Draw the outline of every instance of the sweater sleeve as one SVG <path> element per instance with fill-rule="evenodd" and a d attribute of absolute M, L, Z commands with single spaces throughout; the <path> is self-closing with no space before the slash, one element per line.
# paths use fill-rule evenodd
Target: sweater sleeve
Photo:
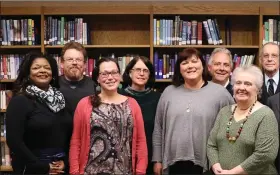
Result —
<path fill-rule="evenodd" d="M 79 174 L 80 156 L 80 154 L 81 138 L 82 120 L 85 103 L 84 103 L 86 99 L 84 98 L 79 102 L 77 106 L 74 114 L 73 125 L 73 130 L 71 139 L 70 144 L 69 158 L 70 174 Z"/>
<path fill-rule="evenodd" d="M 213 128 L 212 129 L 210 133 L 210 135 L 208 139 L 207 148 L 207 156 L 209 160 L 209 163 L 210 169 L 214 164 L 219 163 L 218 152 L 217 140 L 217 136 L 219 129 L 220 122 L 221 118 L 221 116 L 224 116 L 222 110 L 223 112 L 222 108 L 219 112 Z"/>
<path fill-rule="evenodd" d="M 30 173 L 45 174 L 49 172 L 49 165 L 50 164 L 39 161 L 39 160 L 31 151 L 25 144 L 23 139 L 25 131 L 25 125 L 27 118 L 29 114 L 32 110 L 32 105 L 33 105 L 30 100 L 26 97 L 22 95 L 20 95 L 12 98 L 8 106 L 6 115 L 7 115 L 6 123 L 7 139 L 7 144 L 14 156 L 19 158 L 25 165 L 25 171 L 26 173 Z"/>
<path fill-rule="evenodd" d="M 137 131 L 136 146 L 136 154 L 137 158 L 136 167 L 136 174 L 146 174 L 146 170 L 148 162 L 148 155 L 146 139 L 145 131 L 144 126 L 143 118 L 142 113 L 140 107 L 137 102 L 133 99 L 134 103 L 133 107 L 134 107 L 136 117 L 135 115 L 135 117 L 137 125 L 136 127 Z"/>
<path fill-rule="evenodd" d="M 153 146 L 153 152 L 152 161 L 155 162 L 162 162 L 162 149 L 163 127 L 163 123 L 165 108 L 165 99 L 164 97 L 167 92 L 167 88 L 163 93 L 160 98 L 157 106 L 155 119 L 154 126 L 153 136 L 152 140 Z"/>
<path fill-rule="evenodd" d="M 260 168 L 261 169 L 267 164 L 273 164 L 276 158 L 278 150 L 279 144 L 279 138 L 278 127 L 276 119 L 272 111 L 273 110 L 268 109 L 265 116 L 263 118 L 259 125 L 256 135 L 255 145 L 255 149 L 252 155 L 245 160 L 245 161 L 241 163 L 241 167 L 249 174 L 256 172 L 260 172 Z"/>

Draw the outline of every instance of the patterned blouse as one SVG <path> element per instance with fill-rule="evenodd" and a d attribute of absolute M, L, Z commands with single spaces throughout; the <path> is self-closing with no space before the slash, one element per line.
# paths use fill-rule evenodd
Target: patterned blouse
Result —
<path fill-rule="evenodd" d="M 88 161 L 85 170 L 85 174 L 126 174 L 132 174 L 132 153 L 133 121 L 131 110 L 128 104 L 128 99 L 124 102 L 119 104 L 111 104 L 103 103 L 98 107 L 93 109 L 90 121 L 91 130 L 90 141 L 90 148 Z"/>

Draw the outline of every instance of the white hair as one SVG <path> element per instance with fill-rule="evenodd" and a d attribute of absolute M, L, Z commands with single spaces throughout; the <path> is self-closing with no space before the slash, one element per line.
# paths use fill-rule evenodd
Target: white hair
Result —
<path fill-rule="evenodd" d="M 236 81 L 236 76 L 240 74 L 245 72 L 253 76 L 254 78 L 255 76 L 255 80 L 254 83 L 257 88 L 259 93 L 258 95 L 260 95 L 262 89 L 263 83 L 263 76 L 262 72 L 259 67 L 258 67 L 254 65 L 247 65 L 245 66 L 237 67 L 233 72 L 232 76 L 231 77 L 231 84 L 234 85 Z"/>
<path fill-rule="evenodd" d="M 218 47 L 220 48 L 215 48 L 211 54 L 211 55 L 208 62 L 209 65 L 212 65 L 214 55 L 217 53 L 223 53 L 228 55 L 230 60 L 230 64 L 231 68 L 233 67 L 233 63 L 232 56 L 231 52 L 226 48 Z"/>

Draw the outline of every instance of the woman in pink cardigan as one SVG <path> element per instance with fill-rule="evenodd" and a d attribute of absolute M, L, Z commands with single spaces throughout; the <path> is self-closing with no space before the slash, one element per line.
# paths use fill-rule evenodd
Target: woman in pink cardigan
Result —
<path fill-rule="evenodd" d="M 73 132 L 70 145 L 69 164 L 70 162 L 70 174 L 145 174 L 148 160 L 147 155 L 147 148 L 143 120 L 141 110 L 137 102 L 132 98 L 118 94 L 117 90 L 121 78 L 119 65 L 114 59 L 108 58 L 102 58 L 97 62 L 93 72 L 92 79 L 101 91 L 99 94 L 96 90 L 95 95 L 83 98 L 78 104 L 75 112 Z"/>

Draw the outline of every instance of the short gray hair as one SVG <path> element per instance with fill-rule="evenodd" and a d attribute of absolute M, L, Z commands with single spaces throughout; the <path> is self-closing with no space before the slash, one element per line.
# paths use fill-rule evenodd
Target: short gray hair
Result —
<path fill-rule="evenodd" d="M 214 55 L 217 53 L 224 53 L 228 55 L 230 59 L 230 64 L 232 69 L 233 65 L 232 55 L 231 53 L 227 48 L 219 47 L 220 48 L 215 48 L 211 54 L 210 58 L 208 62 L 209 65 L 212 65 Z"/>
<path fill-rule="evenodd" d="M 278 47 L 279 53 L 280 51 L 280 45 L 277 44 L 273 42 L 268 42 L 264 44 L 261 49 L 260 53 L 259 57 L 260 56 L 261 59 L 263 55 L 263 53 L 264 47 L 268 45 L 273 45 Z"/>
<path fill-rule="evenodd" d="M 253 76 L 254 78 L 255 76 L 255 82 L 254 82 L 257 88 L 259 93 L 257 94 L 260 95 L 262 89 L 263 83 L 263 76 L 262 72 L 260 68 L 254 65 L 247 65 L 245 66 L 237 67 L 233 72 L 231 79 L 231 84 L 234 85 L 236 81 L 236 76 L 240 74 L 240 73 L 244 73 L 245 72 Z"/>

